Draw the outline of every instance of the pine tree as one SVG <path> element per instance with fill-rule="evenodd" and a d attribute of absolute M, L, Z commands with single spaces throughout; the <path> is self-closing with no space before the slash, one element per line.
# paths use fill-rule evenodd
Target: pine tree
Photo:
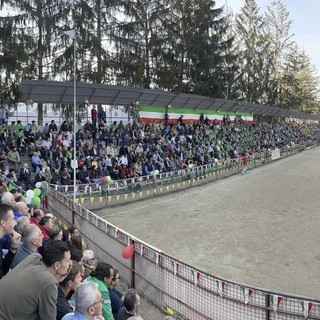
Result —
<path fill-rule="evenodd" d="M 237 62 L 238 58 L 239 47 L 239 43 L 235 40 L 237 36 L 235 25 L 235 16 L 232 10 L 228 5 L 226 0 L 224 8 L 226 14 L 225 19 L 225 24 L 227 27 L 225 35 L 222 35 L 222 40 L 227 41 L 231 44 L 225 48 L 226 53 L 225 54 L 226 59 L 225 60 L 225 66 L 224 66 L 226 82 L 225 85 L 224 98 L 231 100 L 238 100 L 239 96 L 237 90 L 237 84 L 236 80 L 239 73 L 239 66 Z"/>
<path fill-rule="evenodd" d="M 166 0 L 162 0 L 142 1 L 138 0 L 136 1 L 126 1 L 118 6 L 118 10 L 122 12 L 112 34 L 113 41 L 114 39 L 116 64 L 115 65 L 115 76 L 118 84 L 124 84 L 134 86 L 149 88 L 153 86 L 155 70 L 154 69 L 155 63 L 154 50 L 162 44 L 161 37 L 163 30 L 163 23 L 169 8 Z"/>
<path fill-rule="evenodd" d="M 293 34 L 289 32 L 293 20 L 289 20 L 289 14 L 282 0 L 274 0 L 267 8 L 264 18 L 266 29 L 266 37 L 270 43 L 269 49 L 271 57 L 270 64 L 270 74 L 267 93 L 267 104 L 277 106 L 281 106 L 280 95 L 279 97 L 280 83 L 279 83 L 283 70 L 283 66 L 293 41 L 292 42 Z"/>
<path fill-rule="evenodd" d="M 196 1 L 185 1 L 183 7 L 182 15 L 183 27 L 186 31 L 183 41 L 185 43 L 187 67 L 185 74 L 186 82 L 188 86 L 186 92 L 215 97 L 224 97 L 225 87 L 228 77 L 229 70 L 225 66 L 229 64 L 231 57 L 228 53 L 228 49 L 231 47 L 232 39 L 227 39 L 226 35 L 228 27 L 226 24 L 222 8 L 215 8 L 215 1 L 208 1 L 198 0 Z"/>
<path fill-rule="evenodd" d="M 23 46 L 24 40 L 25 40 L 22 34 L 17 33 L 14 27 L 20 20 L 20 16 L 9 16 L 7 17 L 0 17 L 0 45 L 1 49 L 0 56 L 0 105 L 8 110 L 14 110 L 16 106 L 19 96 L 19 83 L 23 73 L 22 65 L 27 61 L 27 55 Z"/>
<path fill-rule="evenodd" d="M 51 78 L 53 72 L 52 68 L 53 64 L 54 44 L 58 44 L 61 40 L 60 32 L 62 23 L 66 16 L 67 7 L 66 2 L 62 0 L 53 2 L 48 0 L 3 0 L 4 3 L 10 6 L 13 10 L 19 12 L 15 17 L 13 27 L 17 34 L 18 38 L 23 39 L 21 46 L 26 54 L 26 59 L 22 61 L 23 77 L 40 80 Z M 43 105 L 38 103 L 38 123 L 41 125 L 43 121 Z"/>
<path fill-rule="evenodd" d="M 315 68 L 311 64 L 309 58 L 304 51 L 300 51 L 297 45 L 292 45 L 287 57 L 287 59 L 284 65 L 284 72 L 281 81 L 281 95 L 282 107 L 297 111 L 319 113 L 319 93 L 318 84 L 320 80 Z"/>
<path fill-rule="evenodd" d="M 192 93 L 217 97 L 224 97 L 225 88 L 229 75 L 229 70 L 226 66 L 231 62 L 232 56 L 229 51 L 233 39 L 227 37 L 228 26 L 224 17 L 222 8 L 215 8 L 215 1 L 210 1 L 196 0 L 194 1 L 189 0 L 185 1 L 176 1 L 172 2 L 172 9 L 165 25 L 165 42 L 159 50 L 159 56 L 157 60 L 157 82 L 160 88 L 168 89 L 177 92 L 181 92 Z"/>
<path fill-rule="evenodd" d="M 237 84 L 238 88 L 238 92 L 242 100 L 252 103 L 266 103 L 266 93 L 268 89 L 268 85 L 270 73 L 269 65 L 272 58 L 268 49 L 270 44 L 265 35 L 265 23 L 259 12 L 259 8 L 257 5 L 255 0 L 246 0 L 244 5 L 236 17 L 236 26 L 238 37 L 239 54 L 238 58 L 239 68 L 240 72 L 239 72 Z"/>

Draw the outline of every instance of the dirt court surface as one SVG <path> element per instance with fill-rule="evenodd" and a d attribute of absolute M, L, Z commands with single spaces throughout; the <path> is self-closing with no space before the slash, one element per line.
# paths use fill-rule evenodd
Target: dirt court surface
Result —
<path fill-rule="evenodd" d="M 320 148 L 316 148 L 247 172 L 243 177 L 241 174 L 202 186 L 145 201 L 98 211 L 96 212 L 110 222 L 152 245 L 202 270 L 217 276 L 254 286 L 278 291 L 314 297 L 320 297 L 320 196 Z"/>

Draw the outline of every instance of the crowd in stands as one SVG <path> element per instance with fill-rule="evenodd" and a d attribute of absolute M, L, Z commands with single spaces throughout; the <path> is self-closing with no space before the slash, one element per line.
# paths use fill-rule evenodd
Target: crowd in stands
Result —
<path fill-rule="evenodd" d="M 0 299 L 1 303 L 0 312 L 0 319 L 29 319 L 66 320 L 70 319 L 111 320 L 142 319 L 139 313 L 140 297 L 135 290 L 129 289 L 123 294 L 118 288 L 120 278 L 119 271 L 109 264 L 104 262 L 98 262 L 93 251 L 88 249 L 82 239 L 81 233 L 76 227 L 71 226 L 67 229 L 62 228 L 51 213 L 45 214 L 42 209 L 31 210 L 26 203 L 24 197 L 17 193 L 15 198 L 13 193 L 7 191 L 1 196 L 0 211 Z M 20 201 L 16 202 L 17 197 Z"/>
<path fill-rule="evenodd" d="M 98 319 L 113 320 L 142 319 L 139 315 L 140 298 L 135 290 L 129 290 L 124 294 L 117 289 L 120 277 L 118 270 L 104 261 L 98 262 L 93 251 L 87 248 L 81 236 L 81 230 L 71 226 L 67 231 L 59 225 L 53 215 L 26 203 L 26 199 L 20 191 L 12 187 L 20 184 L 24 190 L 34 187 L 37 182 L 46 181 L 53 184 L 72 185 L 73 136 L 71 126 L 65 121 L 59 129 L 53 120 L 40 130 L 34 122 L 23 126 L 20 120 L 9 125 L 4 123 L 0 125 L 0 167 L 6 178 L 0 177 L 0 298 L 1 304 L 0 319 Z M 108 175 L 115 180 L 150 174 L 153 171 L 165 172 L 185 168 L 191 163 L 199 165 L 248 157 L 267 150 L 319 142 L 319 125 L 293 122 L 287 123 L 264 123 L 246 124 L 238 117 L 233 124 L 226 115 L 222 124 L 217 121 L 211 122 L 203 118 L 194 123 L 185 123 L 182 116 L 176 124 L 162 123 L 139 124 L 134 121 L 125 125 L 121 121 L 108 127 L 99 114 L 95 114 L 95 121 L 89 121 L 76 133 L 78 170 L 76 183 L 94 183 Z M 22 157 L 29 157 L 28 161 L 21 162 Z M 9 189 L 10 182 L 16 183 Z M 33 179 L 30 171 L 34 172 Z"/>
<path fill-rule="evenodd" d="M 159 173 L 187 168 L 190 163 L 196 166 L 218 162 L 222 163 L 241 158 L 245 154 L 252 158 L 259 153 L 271 149 L 288 147 L 319 141 L 318 125 L 312 124 L 292 122 L 288 123 L 245 123 L 239 116 L 233 123 L 228 116 L 223 117 L 223 122 L 216 121 L 210 121 L 202 116 L 197 122 L 186 123 L 181 115 L 177 123 L 153 123 L 141 124 L 134 121 L 126 124 L 114 121 L 111 125 L 107 127 L 105 117 L 98 113 L 92 115 L 92 121 L 88 120 L 86 124 L 76 132 L 76 152 L 78 168 L 76 178 L 78 184 L 84 184 L 100 182 L 102 177 L 109 176 L 113 180 L 123 179 L 148 175 L 157 170 Z M 27 189 L 32 188 L 37 182 L 46 181 L 52 184 L 73 185 L 73 172 L 72 163 L 74 148 L 72 126 L 65 120 L 59 128 L 52 119 L 50 124 L 46 123 L 41 129 L 34 123 L 24 125 L 19 121 L 8 124 L 4 123 L 0 124 L 0 170 L 6 173 L 7 177 Z M 22 163 L 21 159 L 27 156 L 31 159 Z"/>

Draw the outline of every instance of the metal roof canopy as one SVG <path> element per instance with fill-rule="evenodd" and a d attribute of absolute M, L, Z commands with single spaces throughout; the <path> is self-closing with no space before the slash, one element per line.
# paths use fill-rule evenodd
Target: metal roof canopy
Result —
<path fill-rule="evenodd" d="M 220 99 L 216 99 L 209 97 L 190 94 L 176 94 L 171 92 L 165 91 L 114 85 L 107 85 L 83 83 L 76 83 L 76 99 L 77 103 L 85 103 L 86 100 L 92 99 L 94 104 L 117 105 L 130 105 L 136 101 L 139 101 L 140 105 L 159 106 L 166 106 L 171 105 L 175 108 L 186 108 L 202 110 L 216 110 L 228 112 L 242 112 L 251 113 L 255 115 L 278 116 L 308 119 L 316 120 L 320 120 L 320 115 L 316 115 L 282 109 L 281 108 L 243 102 Z M 20 87 L 22 93 L 20 101 L 32 100 L 38 103 L 50 103 L 73 104 L 74 94 L 74 82 L 65 82 L 38 80 L 22 80 Z"/>

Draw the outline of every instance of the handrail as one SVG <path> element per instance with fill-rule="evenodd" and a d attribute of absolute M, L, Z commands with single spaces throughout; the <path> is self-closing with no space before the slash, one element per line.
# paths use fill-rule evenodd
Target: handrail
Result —
<path fill-rule="evenodd" d="M 117 191 L 121 188 L 125 188 L 127 186 L 140 184 L 145 185 L 151 182 L 159 181 L 174 177 L 182 177 L 188 174 L 192 174 L 206 170 L 218 171 L 235 166 L 239 165 L 241 162 L 241 158 L 235 158 L 226 160 L 222 163 L 212 163 L 194 167 L 182 168 L 176 170 L 150 175 L 151 174 L 132 178 L 120 179 L 114 181 L 114 185 L 106 185 L 100 178 L 98 182 L 94 182 L 85 184 L 77 184 L 77 190 L 85 190 L 84 194 L 88 194 L 88 191 L 92 190 L 94 187 L 101 192 L 101 188 L 107 186 L 107 191 Z M 49 184 L 49 186 L 58 191 L 63 192 L 73 191 L 73 185 L 65 185 Z M 264 157 L 259 156 L 250 158 L 249 161 L 257 161 L 264 160 L 271 156 L 265 154 Z"/>
<path fill-rule="evenodd" d="M 1 173 L 0 172 L 0 176 L 6 180 L 7 182 L 12 184 L 15 188 L 15 189 L 19 190 L 22 194 L 25 194 L 26 191 L 24 190 L 19 186 L 12 181 L 6 176 Z"/>

